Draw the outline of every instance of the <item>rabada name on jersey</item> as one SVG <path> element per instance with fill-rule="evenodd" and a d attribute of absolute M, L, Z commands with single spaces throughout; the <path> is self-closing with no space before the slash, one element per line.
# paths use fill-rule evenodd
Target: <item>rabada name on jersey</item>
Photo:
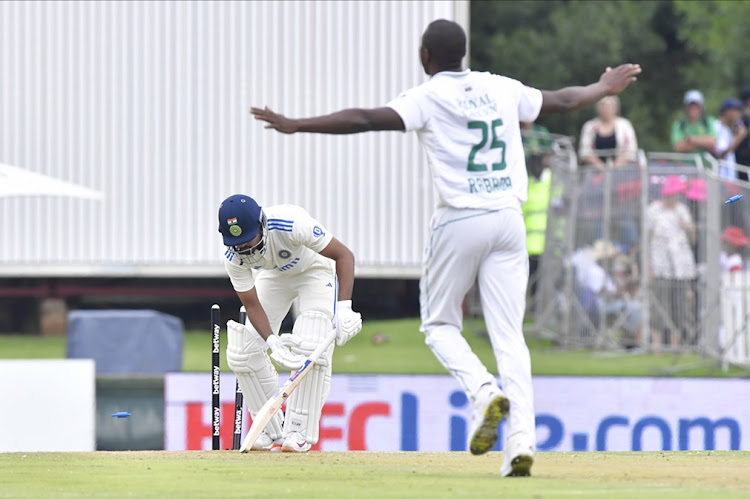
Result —
<path fill-rule="evenodd" d="M 503 191 L 512 189 L 512 182 L 509 176 L 497 178 L 468 178 L 469 193 L 491 193 L 499 191 Z"/>

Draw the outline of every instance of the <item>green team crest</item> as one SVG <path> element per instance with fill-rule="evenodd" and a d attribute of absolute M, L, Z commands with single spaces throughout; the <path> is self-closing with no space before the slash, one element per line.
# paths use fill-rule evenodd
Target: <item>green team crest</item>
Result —
<path fill-rule="evenodd" d="M 237 237 L 241 235 L 242 231 L 241 227 L 237 224 L 237 218 L 235 217 L 227 220 L 227 224 L 229 225 L 229 231 L 232 236 Z"/>

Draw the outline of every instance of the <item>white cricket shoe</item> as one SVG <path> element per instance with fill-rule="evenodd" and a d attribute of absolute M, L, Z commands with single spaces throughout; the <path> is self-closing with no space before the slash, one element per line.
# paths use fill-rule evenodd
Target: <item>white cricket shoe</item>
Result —
<path fill-rule="evenodd" d="M 498 425 L 510 411 L 510 401 L 498 388 L 485 390 L 478 397 L 471 430 L 469 434 L 469 448 L 471 453 L 475 455 L 481 455 L 491 450 L 497 442 L 498 434 Z"/>
<path fill-rule="evenodd" d="M 301 453 L 308 452 L 312 445 L 308 443 L 303 435 L 299 432 L 292 432 L 285 438 L 281 447 L 281 452 L 294 452 Z"/>
<path fill-rule="evenodd" d="M 507 443 L 504 453 L 504 461 L 500 471 L 501 477 L 518 476 L 531 476 L 530 470 L 533 463 L 534 453 L 534 447 L 521 434 L 508 436 Z"/>
<path fill-rule="evenodd" d="M 258 438 L 251 448 L 250 451 L 280 451 L 282 446 L 283 439 L 278 439 L 274 440 L 264 431 Z"/>

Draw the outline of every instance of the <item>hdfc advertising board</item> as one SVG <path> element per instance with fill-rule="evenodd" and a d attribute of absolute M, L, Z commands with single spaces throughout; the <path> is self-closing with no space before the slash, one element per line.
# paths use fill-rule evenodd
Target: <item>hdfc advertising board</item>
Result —
<path fill-rule="evenodd" d="M 553 451 L 710 450 L 750 450 L 750 380 L 705 379 L 534 377 L 537 449 Z M 465 451 L 472 411 L 470 403 L 454 379 L 449 376 L 333 375 L 330 393 L 320 422 L 320 441 L 313 449 L 328 451 L 360 450 L 383 451 Z M 177 373 L 166 375 L 166 450 L 198 450 L 211 448 L 211 379 L 208 373 Z M 231 448 L 232 439 L 235 378 L 225 374 L 221 380 L 221 449 Z M 504 422 L 500 425 L 501 435 L 495 450 L 502 450 Z M 246 413 L 244 431 L 249 427 Z"/>

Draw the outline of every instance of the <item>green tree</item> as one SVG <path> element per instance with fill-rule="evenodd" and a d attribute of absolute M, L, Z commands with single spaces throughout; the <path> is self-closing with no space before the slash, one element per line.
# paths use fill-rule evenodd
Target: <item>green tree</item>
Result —
<path fill-rule="evenodd" d="M 738 88 L 746 84 L 750 84 L 750 52 L 747 46 L 750 36 L 750 2 L 744 1 L 698 2 L 680 0 L 675 2 L 676 11 L 680 13 L 682 21 L 677 29 L 679 37 L 690 50 L 697 54 L 696 58 L 681 68 L 684 81 L 703 91 L 706 97 L 708 111 L 715 115 L 722 100 L 727 97 L 737 95 Z"/>
<path fill-rule="evenodd" d="M 473 69 L 486 70 L 516 78 L 532 86 L 544 89 L 594 82 L 606 67 L 625 62 L 638 62 L 645 70 L 638 83 L 621 95 L 622 114 L 633 122 L 641 147 L 647 150 L 669 150 L 669 125 L 676 112 L 681 110 L 683 92 L 697 82 L 685 79 L 689 69 L 707 58 L 681 27 L 685 18 L 691 19 L 689 11 L 669 0 L 620 2 L 578 1 L 503 2 L 471 1 L 471 65 Z M 544 117 L 540 121 L 552 131 L 578 137 L 582 124 L 595 114 L 592 108 L 567 115 Z"/>

